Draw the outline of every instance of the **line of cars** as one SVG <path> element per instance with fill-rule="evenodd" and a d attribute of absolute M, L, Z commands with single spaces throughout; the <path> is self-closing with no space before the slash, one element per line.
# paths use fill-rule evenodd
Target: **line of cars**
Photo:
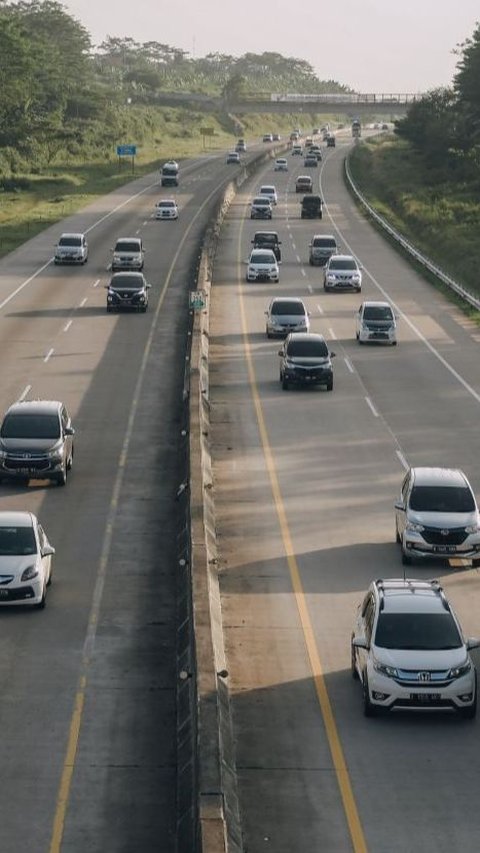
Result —
<path fill-rule="evenodd" d="M 453 711 L 466 719 L 474 719 L 477 709 L 477 674 L 470 652 L 480 647 L 480 640 L 474 637 L 464 637 L 459 620 L 438 581 L 403 578 L 377 579 L 371 583 L 358 609 L 351 637 L 351 676 L 361 682 L 364 714 L 369 717 L 395 710 Z M 480 565 L 480 516 L 473 491 L 463 471 L 443 468 L 410 468 L 405 475 L 395 510 L 396 539 L 401 550 L 403 565 L 410 565 L 415 559 L 422 562 L 455 557 Z M 291 296 L 273 296 L 265 312 L 265 331 L 267 338 L 284 338 L 280 351 L 280 380 L 283 390 L 298 384 L 322 384 L 330 391 L 333 387 L 332 353 L 324 337 L 310 332 L 310 316 L 303 299 Z M 316 233 L 309 243 L 309 264 L 324 266 L 324 287 L 326 291 L 362 290 L 362 269 L 354 257 L 341 254 L 334 235 Z M 396 345 L 396 315 L 389 302 L 365 300 L 355 314 L 355 331 L 358 344 L 376 341 Z M 276 232 L 256 232 L 253 244 L 263 240 L 279 247 L 281 243 Z"/>

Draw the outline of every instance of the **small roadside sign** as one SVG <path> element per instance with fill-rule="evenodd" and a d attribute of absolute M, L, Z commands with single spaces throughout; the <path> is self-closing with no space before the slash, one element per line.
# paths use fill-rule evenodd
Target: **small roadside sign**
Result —
<path fill-rule="evenodd" d="M 137 152 L 137 146 L 133 144 L 121 144 L 123 145 L 118 145 L 116 150 L 118 156 L 135 156 Z"/>
<path fill-rule="evenodd" d="M 196 311 L 203 310 L 206 306 L 206 292 L 203 290 L 199 290 L 195 291 L 190 291 L 190 308 Z"/>

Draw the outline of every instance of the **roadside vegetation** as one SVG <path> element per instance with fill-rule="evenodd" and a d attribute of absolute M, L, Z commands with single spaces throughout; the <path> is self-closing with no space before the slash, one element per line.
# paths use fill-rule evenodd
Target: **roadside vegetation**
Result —
<path fill-rule="evenodd" d="M 226 113 L 209 114 L 192 108 L 160 107 L 157 102 L 161 92 L 190 92 L 229 97 L 260 91 L 348 91 L 335 81 L 319 81 L 309 63 L 274 53 L 252 54 L 236 57 L 217 53 L 194 59 L 184 51 L 155 41 L 139 44 L 129 38 L 112 38 L 93 48 L 88 31 L 55 0 L 27 0 L 0 2 L 0 210 L 0 257 L 49 225 L 78 209 L 97 197 L 132 179 L 130 158 L 117 159 L 116 146 L 123 143 L 136 144 L 135 176 L 154 171 L 164 159 L 194 156 L 206 151 L 230 149 L 237 135 L 255 139 L 272 129 L 284 134 L 299 122 L 297 116 L 242 116 L 241 120 Z M 202 136 L 201 127 L 211 127 L 213 136 Z M 315 123 L 316 117 L 303 115 L 301 121 Z"/>
<path fill-rule="evenodd" d="M 424 253 L 455 279 L 480 297 L 480 282 L 478 276 L 480 265 L 480 87 L 480 26 L 473 36 L 459 48 L 459 59 L 452 89 L 435 90 L 411 107 L 405 118 L 396 122 L 394 136 L 374 138 L 356 148 L 350 159 L 351 171 L 356 183 L 375 208 Z"/>

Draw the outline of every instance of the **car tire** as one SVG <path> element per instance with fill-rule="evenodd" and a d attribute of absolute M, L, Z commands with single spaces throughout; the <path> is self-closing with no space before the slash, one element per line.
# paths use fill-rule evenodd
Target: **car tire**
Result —
<path fill-rule="evenodd" d="M 358 680 L 359 678 L 358 672 L 356 666 L 356 658 L 353 645 L 351 645 L 351 676 L 353 680 Z"/>
<path fill-rule="evenodd" d="M 35 609 L 41 610 L 45 609 L 46 605 L 46 585 L 43 590 L 42 598 L 41 599 L 39 603 L 35 605 Z"/>
<path fill-rule="evenodd" d="M 52 583 L 53 577 L 53 571 L 51 568 L 49 578 L 46 585 L 48 587 L 50 587 Z"/>
<path fill-rule="evenodd" d="M 65 466 L 64 470 L 59 474 L 56 477 L 56 481 L 58 485 L 62 487 L 66 486 L 67 480 L 67 467 Z"/>
<path fill-rule="evenodd" d="M 143 306 L 141 309 L 142 314 L 143 313 L 146 313 L 147 309 L 147 306 Z"/>
<path fill-rule="evenodd" d="M 392 346 L 397 346 L 397 341 L 395 340 L 393 341 L 392 342 Z"/>
<path fill-rule="evenodd" d="M 402 550 L 402 564 L 406 566 L 412 565 L 412 557 L 408 555 Z"/>
<path fill-rule="evenodd" d="M 475 676 L 474 696 L 474 700 L 472 704 L 466 708 L 460 709 L 459 714 L 465 719 L 473 720 L 476 716 L 477 710 L 477 679 Z"/>
<path fill-rule="evenodd" d="M 271 339 L 272 335 L 271 334 L 268 330 L 267 328 L 266 330 L 266 335 L 267 339 Z"/>
<path fill-rule="evenodd" d="M 287 391 L 289 390 L 289 386 L 288 382 L 284 377 L 281 381 L 282 386 L 282 390 Z"/>
<path fill-rule="evenodd" d="M 70 472 L 73 466 L 74 449 L 72 445 L 72 450 L 69 458 L 67 461 L 67 470 Z"/>
<path fill-rule="evenodd" d="M 364 671 L 362 680 L 363 700 L 363 708 L 364 716 L 369 718 L 376 716 L 376 708 L 371 703 L 369 695 L 368 680 L 366 673 Z"/>
<path fill-rule="evenodd" d="M 398 527 L 396 525 L 395 533 L 395 537 L 397 545 L 398 544 L 400 544 L 402 540 L 398 531 Z"/>
<path fill-rule="evenodd" d="M 333 377 L 326 385 L 326 390 L 328 391 L 332 391 L 333 389 Z"/>

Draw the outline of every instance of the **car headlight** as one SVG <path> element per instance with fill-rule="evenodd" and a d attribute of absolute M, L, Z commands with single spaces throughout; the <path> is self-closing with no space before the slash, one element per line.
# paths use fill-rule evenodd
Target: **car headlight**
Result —
<path fill-rule="evenodd" d="M 466 533 L 470 534 L 474 534 L 478 533 L 480 529 L 478 524 L 472 524 L 474 525 L 470 525 L 465 528 Z"/>
<path fill-rule="evenodd" d="M 459 666 L 453 668 L 449 671 L 448 676 L 450 678 L 458 678 L 466 674 L 471 670 L 472 666 L 471 662 L 468 658 L 464 663 Z"/>
<path fill-rule="evenodd" d="M 25 581 L 32 580 L 39 575 L 35 563 L 34 565 L 28 566 L 23 572 L 21 576 L 21 581 Z"/>
<path fill-rule="evenodd" d="M 50 450 L 52 451 L 47 452 L 47 458 L 52 459 L 56 459 L 60 460 L 62 457 L 62 448 L 57 448 Z"/>
<path fill-rule="evenodd" d="M 425 528 L 424 527 L 423 525 L 409 521 L 407 521 L 406 526 L 406 530 L 410 531 L 411 532 L 423 532 Z"/>
<path fill-rule="evenodd" d="M 398 673 L 397 669 L 388 665 L 384 664 L 377 660 L 373 658 L 373 666 L 376 672 L 390 678 L 394 678 L 398 677 Z"/>
<path fill-rule="evenodd" d="M 277 267 L 274 266 L 270 268 L 270 273 L 278 274 L 278 270 Z"/>

